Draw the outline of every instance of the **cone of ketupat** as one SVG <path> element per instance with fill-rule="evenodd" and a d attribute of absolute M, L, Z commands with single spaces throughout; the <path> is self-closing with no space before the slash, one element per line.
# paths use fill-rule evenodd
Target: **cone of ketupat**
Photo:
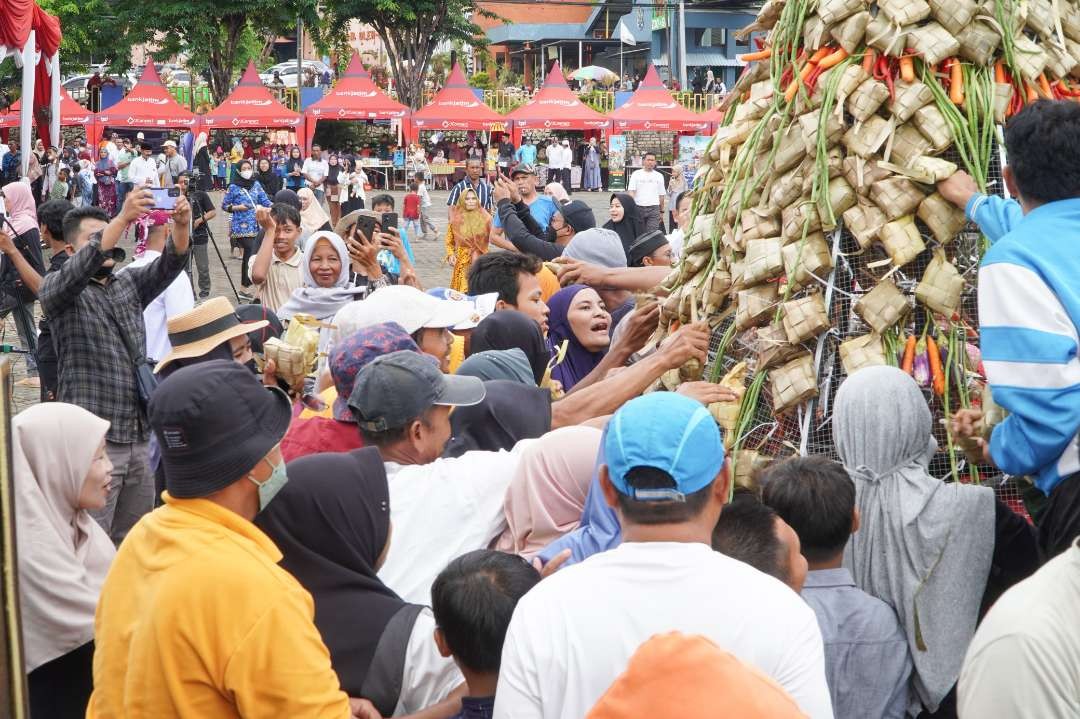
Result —
<path fill-rule="evenodd" d="M 985 192 L 998 159 L 998 125 L 1038 98 L 1080 100 L 1080 0 L 769 0 L 745 33 L 757 45 L 741 77 L 720 107 L 725 114 L 695 177 L 691 229 L 682 261 L 665 289 L 677 299 L 666 302 L 661 334 L 690 315 L 710 319 L 723 337 L 704 372 L 715 381 L 732 362 L 747 362 L 746 396 L 741 404 L 735 462 L 741 449 L 763 456 L 806 443 L 770 430 L 768 441 L 752 432 L 767 417 L 797 410 L 821 393 L 823 407 L 844 374 L 879 361 L 898 366 L 904 337 L 959 337 L 978 322 L 971 309 L 978 256 L 964 213 L 935 192 L 934 185 L 963 168 Z M 963 364 L 960 352 L 944 353 L 945 392 L 928 394 L 934 413 L 946 416 L 967 405 L 976 370 Z M 826 327 L 817 327 L 820 312 L 801 319 L 795 312 L 815 304 L 823 304 Z M 778 239 L 782 266 L 775 264 Z M 836 286 L 842 270 L 847 284 Z"/>

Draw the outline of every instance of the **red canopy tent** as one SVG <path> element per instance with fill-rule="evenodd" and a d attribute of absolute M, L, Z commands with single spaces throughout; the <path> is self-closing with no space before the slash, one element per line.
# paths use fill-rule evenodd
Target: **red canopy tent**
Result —
<path fill-rule="evenodd" d="M 199 120 L 197 116 L 179 104 L 161 82 L 153 62 L 148 61 L 138 82 L 125 98 L 98 114 L 93 129 L 94 135 L 90 141 L 90 145 L 96 145 L 106 127 L 147 128 L 170 128 L 185 129 L 194 132 Z"/>
<path fill-rule="evenodd" d="M 303 115 L 288 109 L 277 100 L 263 84 L 253 62 L 250 62 L 236 87 L 220 105 L 201 117 L 201 121 L 207 130 L 222 128 L 257 128 L 262 129 L 299 128 L 304 120 Z"/>
<path fill-rule="evenodd" d="M 409 114 L 409 108 L 386 95 L 374 82 L 363 66 L 358 54 L 354 53 L 344 74 L 329 93 L 305 110 L 306 126 L 306 146 L 310 148 L 318 120 L 404 120 Z"/>
<path fill-rule="evenodd" d="M 627 102 L 610 113 L 608 117 L 614 122 L 614 133 L 638 130 L 669 131 L 684 133 L 696 133 L 709 131 L 712 123 L 710 119 L 685 108 L 677 102 L 663 85 L 654 66 L 650 65 L 645 77 L 641 82 L 638 89 Z"/>
<path fill-rule="evenodd" d="M 94 120 L 95 114 L 74 100 L 63 87 L 60 87 L 60 126 L 69 126 L 90 125 Z M 9 112 L 0 117 L 0 128 L 18 126 L 20 122 L 20 115 L 22 102 L 21 98 L 11 105 Z"/>
<path fill-rule="evenodd" d="M 484 130 L 506 132 L 511 125 L 508 118 L 495 111 L 478 99 L 469 85 L 459 65 L 455 64 L 451 70 L 444 87 L 438 92 L 430 103 L 412 115 L 413 138 L 417 137 L 422 130 Z"/>
<path fill-rule="evenodd" d="M 59 60 L 58 51 L 62 38 L 59 20 L 42 10 L 34 0 L 4 0 L 0 5 L 0 61 L 11 55 L 21 69 L 23 96 L 31 100 L 22 110 L 20 140 L 28 145 L 32 123 L 36 121 L 39 136 L 52 146 L 59 143 L 59 116 Z M 24 152 L 22 172 L 26 172 L 29 154 Z"/>
<path fill-rule="evenodd" d="M 515 145 L 520 145 L 523 130 L 532 129 L 573 130 L 608 130 L 611 125 L 610 119 L 581 102 L 568 86 L 557 61 L 550 70 L 541 89 L 524 105 L 512 111 L 505 118 L 513 123 L 513 141 Z"/>

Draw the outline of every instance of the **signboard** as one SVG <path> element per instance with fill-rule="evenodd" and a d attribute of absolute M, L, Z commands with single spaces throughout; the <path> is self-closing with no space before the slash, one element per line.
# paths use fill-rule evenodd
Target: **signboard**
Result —
<path fill-rule="evenodd" d="M 688 185 L 691 183 L 697 168 L 708 147 L 712 136 L 684 136 L 678 136 L 678 144 L 677 163 L 684 167 L 684 172 Z"/>
<path fill-rule="evenodd" d="M 626 137 L 622 135 L 609 135 L 608 140 L 608 190 L 622 190 L 626 188 Z"/>

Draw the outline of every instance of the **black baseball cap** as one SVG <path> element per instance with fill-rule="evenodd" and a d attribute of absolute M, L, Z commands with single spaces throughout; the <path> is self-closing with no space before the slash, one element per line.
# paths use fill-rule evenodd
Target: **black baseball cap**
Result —
<path fill-rule="evenodd" d="M 537 175 L 536 171 L 532 164 L 525 163 L 520 163 L 511 170 L 510 177 L 513 178 L 519 175 Z"/>
<path fill-rule="evenodd" d="M 150 423 L 158 439 L 166 476 L 166 488 L 172 497 L 183 498 L 205 497 L 235 482 L 256 466 L 283 438 L 292 417 L 289 398 L 277 388 L 266 388 L 248 368 L 232 360 L 214 360 L 178 369 L 154 390 L 148 409 Z"/>
<path fill-rule="evenodd" d="M 563 217 L 567 224 L 573 228 L 575 232 L 581 232 L 595 227 L 596 223 L 594 214 L 592 210 L 585 202 L 578 200 L 573 200 L 559 207 L 559 212 Z"/>
<path fill-rule="evenodd" d="M 357 375 L 348 401 L 359 426 L 370 431 L 383 431 L 403 427 L 434 405 L 455 406 L 470 406 L 480 403 L 485 397 L 484 383 L 476 377 L 442 374 L 430 358 L 414 351 L 400 350 L 377 358 L 362 368 Z"/>

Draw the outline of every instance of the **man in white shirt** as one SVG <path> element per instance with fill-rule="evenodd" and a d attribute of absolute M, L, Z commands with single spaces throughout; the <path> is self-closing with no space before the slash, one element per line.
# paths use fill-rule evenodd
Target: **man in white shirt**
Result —
<path fill-rule="evenodd" d="M 308 188 L 312 190 L 321 205 L 325 198 L 324 183 L 329 171 L 329 163 L 321 157 L 321 149 L 319 145 L 312 145 L 311 155 L 304 162 L 300 171 L 306 181 Z"/>
<path fill-rule="evenodd" d="M 558 180 L 562 185 L 568 194 L 572 194 L 572 181 L 573 151 L 571 150 L 569 140 L 564 138 L 561 142 L 560 151 L 561 151 L 560 174 Z"/>
<path fill-rule="evenodd" d="M 186 272 L 181 272 L 164 291 L 160 294 L 143 310 L 146 344 L 146 355 L 148 359 L 161 360 L 173 349 L 168 335 L 167 322 L 168 318 L 191 310 L 194 306 L 194 295 L 189 276 Z M 150 212 L 150 224 L 145 252 L 122 269 L 121 272 L 150 264 L 162 255 L 168 236 L 169 213 L 162 211 Z"/>
<path fill-rule="evenodd" d="M 142 186 L 160 187 L 160 181 L 157 164 L 152 156 L 152 149 L 149 144 L 143 142 L 140 146 L 140 155 L 132 160 L 128 168 L 128 180 L 133 188 L 144 187 Z"/>
<path fill-rule="evenodd" d="M 992 607 L 979 626 L 968 649 L 958 683 L 958 710 L 962 717 L 1013 717 L 1025 719 L 1052 719 L 1080 716 L 1080 623 L 1076 620 L 1080 599 L 1080 545 L 1075 540 L 1069 549 L 1051 560 L 1032 576 L 1011 588 Z"/>
<path fill-rule="evenodd" d="M 378 447 L 386 464 L 390 493 L 391 520 L 394 534 L 386 560 L 378 576 L 405 601 L 429 605 L 431 583 L 451 559 L 472 550 L 486 547 L 506 526 L 502 508 L 506 489 L 515 471 L 518 459 L 516 453 L 472 451 L 457 458 L 440 459 L 451 434 L 449 417 L 450 407 L 479 404 L 485 396 L 485 386 L 478 378 L 441 374 L 433 360 L 418 352 L 404 350 L 383 355 L 362 368 L 357 375 L 348 401 L 366 445 Z"/>
<path fill-rule="evenodd" d="M 110 136 L 109 140 L 106 144 L 106 148 L 110 159 L 116 164 L 118 156 L 119 155 L 121 142 L 118 133 L 114 132 Z"/>
<path fill-rule="evenodd" d="M 825 674 L 823 642 L 814 613 L 794 591 L 776 579 L 710 549 L 711 534 L 727 498 L 731 481 L 717 424 L 702 404 L 676 393 L 650 393 L 626 403 L 610 420 L 604 437 L 599 480 L 606 503 L 616 510 L 622 529 L 622 545 L 555 573 L 519 600 L 504 645 L 494 713 L 496 719 L 584 717 L 624 669 L 637 648 L 654 635 L 675 631 L 705 636 L 723 649 L 774 678 L 812 719 L 830 719 L 833 715 Z"/>
<path fill-rule="evenodd" d="M 643 159 L 643 168 L 636 170 L 631 174 L 628 187 L 628 193 L 635 199 L 643 226 L 642 233 L 660 229 L 666 202 L 666 185 L 664 176 L 655 169 L 657 164 L 655 153 L 646 152 Z"/>
<path fill-rule="evenodd" d="M 188 169 L 186 159 L 178 152 L 176 143 L 172 140 L 168 140 L 163 143 L 164 159 L 160 169 L 161 175 L 161 187 L 173 187 L 177 178 Z"/>

